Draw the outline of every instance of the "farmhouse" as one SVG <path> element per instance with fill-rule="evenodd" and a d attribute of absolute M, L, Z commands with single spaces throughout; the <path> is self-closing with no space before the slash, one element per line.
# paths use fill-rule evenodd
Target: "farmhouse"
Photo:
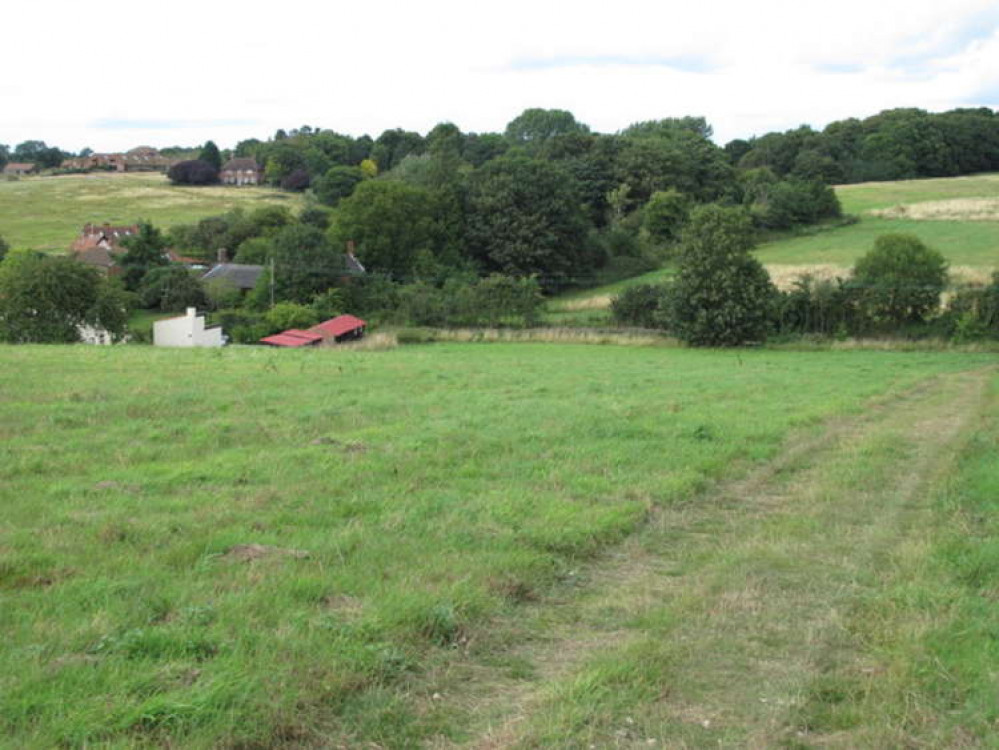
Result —
<path fill-rule="evenodd" d="M 205 317 L 196 315 L 196 308 L 188 307 L 185 315 L 154 322 L 153 327 L 153 342 L 155 346 L 172 347 L 222 347 L 225 342 L 221 326 L 206 326 Z"/>
<path fill-rule="evenodd" d="M 13 175 L 18 176 L 30 174 L 36 172 L 36 165 L 32 163 L 26 163 L 8 162 L 3 169 L 3 174 L 8 175 Z"/>
<path fill-rule="evenodd" d="M 115 256 L 124 253 L 126 249 L 119 243 L 126 237 L 136 235 L 139 230 L 139 225 L 113 226 L 109 224 L 99 225 L 87 223 L 79 236 L 75 239 L 70 248 L 71 255 L 78 261 L 95 267 L 106 275 L 115 275 L 117 268 L 115 261 Z"/>
<path fill-rule="evenodd" d="M 98 169 L 120 172 L 151 171 L 165 171 L 176 161 L 162 155 L 157 149 L 147 146 L 140 146 L 123 153 L 97 153 L 86 156 L 76 157 L 64 160 L 61 166 L 65 169 L 93 170 Z"/>
<path fill-rule="evenodd" d="M 254 158 L 233 158 L 224 164 L 220 171 L 219 177 L 222 184 L 233 185 L 258 185 L 262 180 L 262 170 Z"/>

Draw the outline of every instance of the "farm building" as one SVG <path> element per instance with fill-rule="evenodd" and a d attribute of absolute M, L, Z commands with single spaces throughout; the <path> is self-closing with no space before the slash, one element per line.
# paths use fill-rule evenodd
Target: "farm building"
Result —
<path fill-rule="evenodd" d="M 231 185 L 258 185 L 262 180 L 262 170 L 254 158 L 233 158 L 226 162 L 222 167 L 219 174 L 219 178 L 222 184 Z"/>
<path fill-rule="evenodd" d="M 17 176 L 30 174 L 36 172 L 36 166 L 32 163 L 24 163 L 8 162 L 3 169 L 3 174 L 8 175 L 13 175 Z"/>
<path fill-rule="evenodd" d="M 280 333 L 260 339 L 261 343 L 271 346 L 290 348 L 296 348 L 319 345 L 323 340 L 322 335 L 308 331 L 297 329 L 289 329 Z"/>
<path fill-rule="evenodd" d="M 315 346 L 322 344 L 328 344 L 339 343 L 360 338 L 364 335 L 366 322 L 351 315 L 342 315 L 312 327 L 308 330 L 292 329 L 260 339 L 261 343 L 279 347 L 292 347 Z"/>
<path fill-rule="evenodd" d="M 361 338 L 365 332 L 366 322 L 354 316 L 346 314 L 341 315 L 312 327 L 310 331 L 320 334 L 326 343 L 336 343 Z"/>
<path fill-rule="evenodd" d="M 221 326 L 214 326 L 206 327 L 205 316 L 198 316 L 194 307 L 188 307 L 185 315 L 154 322 L 153 327 L 153 342 L 155 346 L 174 347 L 222 347 L 225 342 Z"/>
<path fill-rule="evenodd" d="M 139 229 L 137 225 L 113 226 L 109 224 L 99 225 L 86 223 L 80 235 L 71 243 L 70 254 L 75 260 L 96 267 L 103 275 L 113 275 L 119 271 L 115 261 L 115 256 L 124 253 L 126 249 L 119 243 L 126 237 L 136 235 Z"/>

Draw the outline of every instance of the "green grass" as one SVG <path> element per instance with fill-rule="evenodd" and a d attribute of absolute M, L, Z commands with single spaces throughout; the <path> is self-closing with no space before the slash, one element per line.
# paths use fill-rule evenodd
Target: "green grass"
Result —
<path fill-rule="evenodd" d="M 987 269 L 999 268 L 999 222 L 924 221 L 864 217 L 859 223 L 804 236 L 794 236 L 759 246 L 755 253 L 763 264 L 782 264 L 797 265 L 830 264 L 849 267 L 860 257 L 871 249 L 877 236 L 885 233 L 900 232 L 913 233 L 930 246 L 941 251 L 952 265 L 979 267 Z"/>
<path fill-rule="evenodd" d="M 142 218 L 162 227 L 191 222 L 241 206 L 250 209 L 262 205 L 284 205 L 293 209 L 299 206 L 302 198 L 289 193 L 267 188 L 249 187 L 173 187 L 161 173 L 93 173 L 50 177 L 31 177 L 13 181 L 0 181 L 0 234 L 12 247 L 56 251 L 67 250 L 85 223 L 134 224 Z"/>
<path fill-rule="evenodd" d="M 907 232 L 915 234 L 927 244 L 941 251 L 952 265 L 986 269 L 999 268 L 999 222 L 985 221 L 947 221 L 896 219 L 886 219 L 871 215 L 870 211 L 915 203 L 966 198 L 999 198 L 999 174 L 987 174 L 966 177 L 867 183 L 836 187 L 844 213 L 860 216 L 861 221 L 857 224 L 782 239 L 761 245 L 756 252 L 760 260 L 766 264 L 809 265 L 826 264 L 848 267 L 873 247 L 877 235 L 892 232 Z"/>
<path fill-rule="evenodd" d="M 0 743 L 8 746 L 163 745 L 191 747 L 300 745 L 412 747 L 436 737 L 467 738 L 471 727 L 454 678 L 459 664 L 498 665 L 516 680 L 532 679 L 534 664 L 512 652 L 518 630 L 543 621 L 547 591 L 572 598 L 579 568 L 633 535 L 657 509 L 681 508 L 710 482 L 772 457 L 791 430 L 808 431 L 828 416 L 857 413 L 869 399 L 991 360 L 977 355 L 864 352 L 715 352 L 678 349 L 512 344 L 436 344 L 371 353 L 340 351 L 281 352 L 257 348 L 189 351 L 128 347 L 0 347 L 0 628 Z M 309 557 L 276 554 L 248 562 L 226 553 L 242 543 L 305 551 Z"/>
<path fill-rule="evenodd" d="M 908 180 L 889 182 L 875 182 L 838 186 L 836 190 L 845 214 L 861 214 L 868 211 L 919 202 L 981 197 L 999 197 L 999 174 L 981 174 L 963 177 Z"/>

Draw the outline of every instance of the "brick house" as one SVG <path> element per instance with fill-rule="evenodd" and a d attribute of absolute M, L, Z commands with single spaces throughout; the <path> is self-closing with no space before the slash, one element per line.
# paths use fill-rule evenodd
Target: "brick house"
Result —
<path fill-rule="evenodd" d="M 12 175 L 19 176 L 31 174 L 37 171 L 35 163 L 25 163 L 9 162 L 3 167 L 3 175 Z"/>
<path fill-rule="evenodd" d="M 254 158 L 232 158 L 222 166 L 219 177 L 222 184 L 231 185 L 256 185 L 261 183 L 263 179 L 262 170 Z"/>

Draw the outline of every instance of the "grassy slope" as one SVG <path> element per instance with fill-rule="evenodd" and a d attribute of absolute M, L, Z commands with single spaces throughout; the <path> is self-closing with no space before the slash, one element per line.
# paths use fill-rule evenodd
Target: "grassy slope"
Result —
<path fill-rule="evenodd" d="M 95 173 L 86 175 L 26 178 L 15 181 L 0 181 L 0 235 L 13 247 L 59 251 L 66 250 L 86 222 L 130 224 L 144 218 L 164 227 L 180 223 L 187 223 L 240 206 L 250 208 L 264 204 L 297 206 L 301 199 L 288 193 L 266 188 L 245 187 L 241 188 L 223 187 L 188 188 L 171 186 L 165 176 L 158 173 L 138 173 L 128 174 Z"/>
<path fill-rule="evenodd" d="M 242 349 L 196 352 L 136 348 L 0 347 L 0 507 L 5 508 L 0 526 L 0 733 L 16 745 L 164 742 L 190 746 L 373 741 L 389 747 L 411 746 L 430 736 L 463 737 L 468 717 L 455 702 L 431 700 L 456 661 L 503 666 L 512 676 L 531 674 L 531 665 L 506 658 L 511 632 L 494 619 L 528 617 L 523 604 L 558 583 L 568 595 L 579 563 L 634 532 L 653 509 L 689 499 L 705 482 L 771 456 L 791 428 L 806 429 L 828 415 L 855 411 L 870 397 L 983 361 L 970 355 L 702 351 L 530 345 L 438 345 L 376 353 Z M 256 543 L 309 551 L 309 559 L 275 556 L 245 563 L 224 555 L 232 544 Z"/>
<path fill-rule="evenodd" d="M 993 268 L 999 268 L 999 222 L 967 221 L 920 221 L 878 218 L 865 213 L 873 210 L 914 203 L 962 198 L 999 196 L 999 175 L 989 174 L 968 177 L 914 180 L 841 186 L 836 189 L 845 213 L 861 215 L 861 223 L 808 236 L 794 237 L 762 245 L 756 253 L 761 261 L 768 264 L 830 264 L 849 266 L 872 247 L 876 235 L 889 232 L 911 232 L 942 252 L 953 265 Z"/>

